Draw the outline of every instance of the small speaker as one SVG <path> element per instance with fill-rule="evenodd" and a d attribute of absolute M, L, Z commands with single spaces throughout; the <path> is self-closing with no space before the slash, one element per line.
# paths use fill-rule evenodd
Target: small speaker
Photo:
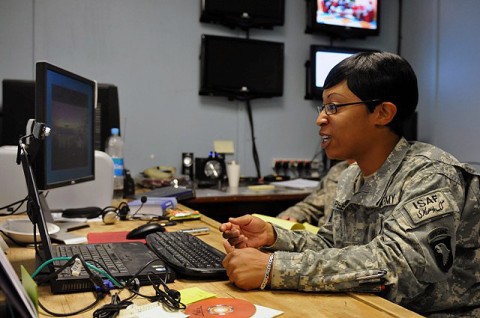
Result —
<path fill-rule="evenodd" d="M 191 180 L 193 180 L 194 168 L 194 154 L 190 152 L 185 152 L 187 153 L 182 153 L 182 173 L 183 175 L 187 175 L 189 176 Z"/>

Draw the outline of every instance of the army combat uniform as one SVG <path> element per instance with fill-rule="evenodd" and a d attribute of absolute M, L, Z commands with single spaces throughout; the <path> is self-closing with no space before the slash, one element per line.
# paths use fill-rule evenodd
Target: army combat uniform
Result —
<path fill-rule="evenodd" d="M 295 218 L 299 223 L 307 222 L 315 225 L 322 226 L 326 221 L 330 215 L 333 207 L 335 193 L 339 177 L 341 174 L 349 165 L 347 161 L 342 161 L 330 168 L 328 172 L 321 180 L 318 188 L 304 199 L 293 206 L 280 213 L 278 216 L 287 216 Z"/>
<path fill-rule="evenodd" d="M 421 314 L 442 317 L 474 316 L 480 314 L 480 258 L 479 235 L 480 227 L 479 184 L 473 168 L 460 163 L 449 154 L 433 146 L 418 142 L 410 144 L 403 137 L 376 174 L 364 178 L 357 164 L 352 164 L 342 175 L 338 185 L 334 208 L 330 219 L 316 236 L 305 231 L 289 231 L 274 226 L 278 238 L 274 245 L 265 249 L 275 251 L 271 283 L 271 289 L 296 289 L 306 291 L 378 291 L 383 297 Z"/>

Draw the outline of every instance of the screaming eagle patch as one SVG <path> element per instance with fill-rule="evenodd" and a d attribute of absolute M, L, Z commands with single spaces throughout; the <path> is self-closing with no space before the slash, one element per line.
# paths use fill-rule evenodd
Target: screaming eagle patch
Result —
<path fill-rule="evenodd" d="M 430 232 L 427 238 L 431 249 L 436 260 L 437 265 L 442 271 L 447 272 L 451 267 L 453 263 L 453 254 L 451 246 L 451 237 L 448 233 L 448 228 L 438 228 Z"/>
<path fill-rule="evenodd" d="M 416 224 L 423 222 L 432 218 L 435 218 L 452 212 L 455 204 L 451 204 L 449 200 L 449 196 L 445 193 L 441 192 L 435 192 L 422 196 L 424 197 L 419 197 L 405 204 L 404 207 L 411 217 L 412 221 Z"/>

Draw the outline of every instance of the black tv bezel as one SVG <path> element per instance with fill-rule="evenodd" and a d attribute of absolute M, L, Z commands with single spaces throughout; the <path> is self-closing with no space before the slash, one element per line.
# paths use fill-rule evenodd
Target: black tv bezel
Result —
<path fill-rule="evenodd" d="M 317 2 L 316 0 L 306 0 L 306 26 L 305 33 L 314 34 L 322 34 L 327 35 L 333 38 L 347 39 L 352 38 L 364 38 L 368 36 L 377 36 L 380 34 L 381 24 L 380 25 L 381 19 L 381 4 L 382 0 L 377 0 L 377 29 L 368 29 L 326 24 L 316 22 Z"/>
<path fill-rule="evenodd" d="M 275 3 L 279 6 L 280 15 L 275 16 L 262 15 L 260 12 L 255 12 L 255 7 L 248 8 L 249 4 L 245 1 L 238 1 L 238 4 L 244 3 L 245 5 L 243 12 L 213 8 L 213 6 L 208 4 L 213 0 L 201 0 L 200 22 L 207 23 L 219 24 L 233 29 L 237 27 L 244 30 L 247 30 L 251 28 L 268 29 L 273 29 L 274 27 L 283 26 L 285 19 L 285 0 L 268 0 Z M 262 0 L 263 4 L 268 1 Z M 245 13 L 249 14 L 246 16 L 242 15 Z M 252 0 L 257 2 L 258 6 L 258 0 Z M 223 0 L 222 1 L 227 2 L 227 0 Z"/>
<path fill-rule="evenodd" d="M 316 80 L 316 61 L 315 56 L 317 52 L 334 52 L 351 54 L 355 54 L 361 52 L 375 52 L 379 50 L 361 48 L 345 47 L 339 47 L 320 45 L 314 45 L 316 44 L 310 46 L 309 59 L 306 63 L 306 88 L 305 99 L 310 100 L 322 100 L 323 86 L 318 88 L 315 84 Z"/>
<path fill-rule="evenodd" d="M 37 187 L 41 190 L 47 190 L 80 183 L 90 181 L 95 179 L 95 151 L 94 147 L 95 143 L 94 138 L 95 112 L 96 94 L 97 86 L 96 82 L 64 69 L 44 61 L 36 62 L 35 97 L 35 121 L 43 123 L 49 126 L 49 122 L 47 114 L 47 92 L 48 88 L 47 79 L 47 73 L 51 71 L 87 85 L 93 89 L 93 96 L 88 107 L 90 114 L 91 134 L 87 137 L 91 147 L 88 157 L 89 163 L 88 172 L 79 177 L 66 177 L 61 180 L 53 182 L 47 180 L 48 169 L 47 164 L 48 148 L 51 141 L 51 134 L 56 133 L 52 130 L 50 133 L 50 137 L 46 137 L 43 141 L 38 153 L 34 159 L 33 165 Z"/>
<path fill-rule="evenodd" d="M 203 34 L 201 42 L 200 69 L 200 84 L 199 95 L 208 96 L 221 96 L 233 100 L 249 100 L 259 98 L 270 98 L 283 96 L 284 86 L 284 43 L 264 40 L 240 38 L 214 35 L 209 35 Z M 260 45 L 276 47 L 279 61 L 280 59 L 281 61 L 280 65 L 276 68 L 281 80 L 281 87 L 274 92 L 254 91 L 246 91 L 241 88 L 237 89 L 223 89 L 219 87 L 211 86 L 207 86 L 207 76 L 209 76 L 206 54 L 209 53 L 206 51 L 207 43 L 210 39 L 224 41 L 226 46 L 233 43 L 251 43 Z"/>

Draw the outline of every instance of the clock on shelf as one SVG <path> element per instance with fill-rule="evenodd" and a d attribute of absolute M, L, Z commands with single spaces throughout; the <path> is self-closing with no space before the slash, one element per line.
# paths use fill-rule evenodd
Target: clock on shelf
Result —
<path fill-rule="evenodd" d="M 224 158 L 218 155 L 214 155 L 207 158 L 195 158 L 195 176 L 197 183 L 198 187 L 208 187 L 215 186 L 224 181 L 226 177 L 226 169 L 225 162 Z"/>

